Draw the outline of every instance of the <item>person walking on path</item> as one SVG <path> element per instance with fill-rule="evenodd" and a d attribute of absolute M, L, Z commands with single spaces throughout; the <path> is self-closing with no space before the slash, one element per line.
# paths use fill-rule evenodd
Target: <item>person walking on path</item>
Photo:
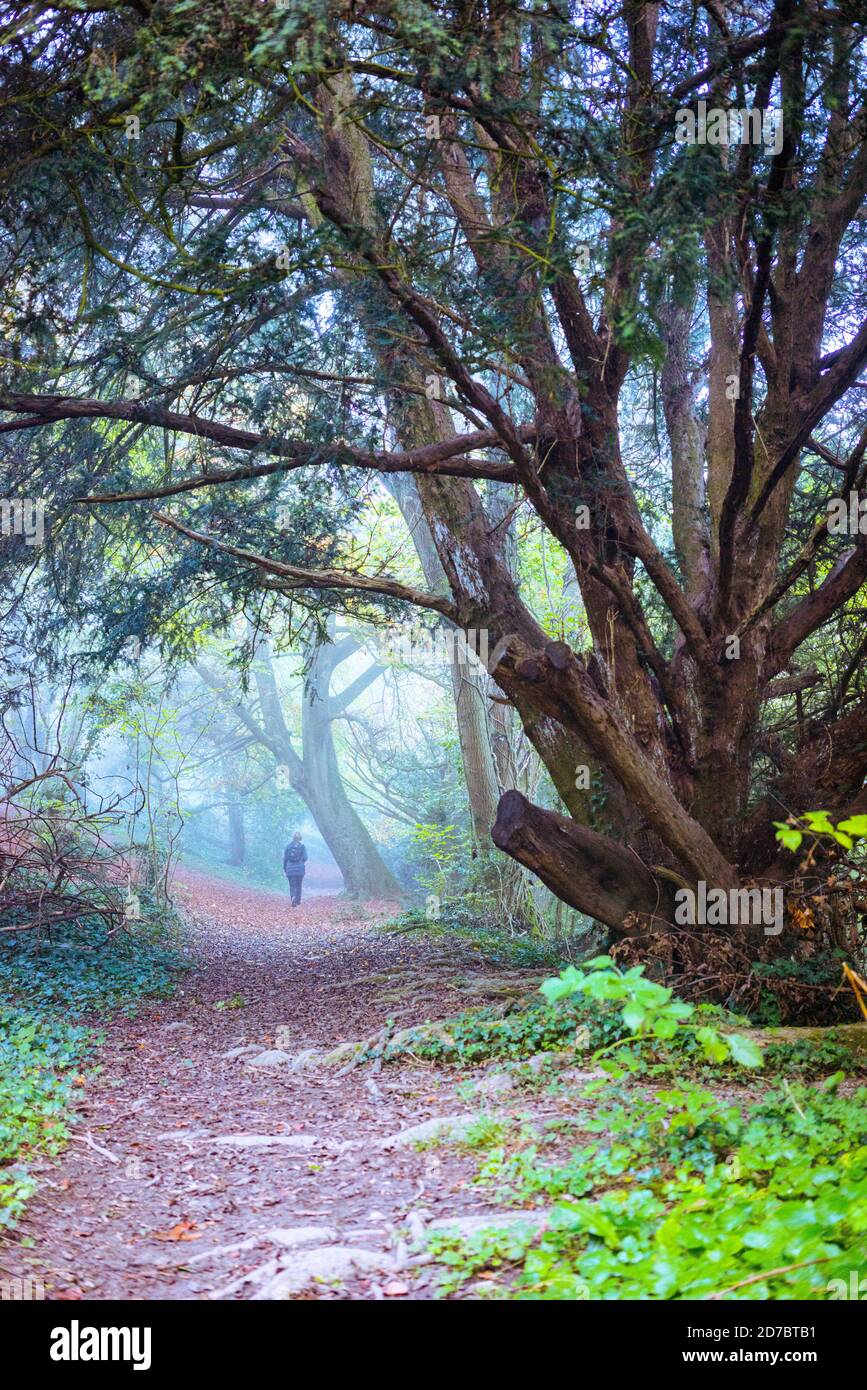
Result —
<path fill-rule="evenodd" d="M 289 883 L 292 906 L 300 905 L 301 899 L 303 877 L 305 872 L 305 866 L 308 856 L 300 831 L 296 831 L 284 850 L 283 867 Z"/>

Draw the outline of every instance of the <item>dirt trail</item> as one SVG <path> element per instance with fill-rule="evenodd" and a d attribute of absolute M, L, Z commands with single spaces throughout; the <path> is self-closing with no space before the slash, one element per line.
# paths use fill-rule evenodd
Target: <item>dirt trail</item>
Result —
<path fill-rule="evenodd" d="M 193 1299 L 303 1296 L 367 1298 L 431 1296 L 429 1268 L 410 1259 L 403 1237 L 437 1219 L 492 1210 L 470 1181 L 476 1164 L 451 1146 L 382 1148 L 384 1138 L 436 1116 L 473 1112 L 456 1069 L 412 1064 L 382 1068 L 296 1070 L 276 1057 L 272 1066 L 250 1064 L 256 1054 L 280 1050 L 290 1055 L 368 1036 L 394 1018 L 401 1027 L 481 1003 L 460 990 L 461 973 L 495 971 L 467 947 L 375 933 L 375 923 L 392 913 L 388 903 L 355 907 L 336 897 L 317 897 L 292 910 L 285 895 L 234 886 L 189 870 L 181 873 L 181 900 L 186 904 L 190 949 L 196 964 L 171 1002 L 143 1002 L 135 1018 L 114 1020 L 96 1059 L 102 1071 L 85 1086 L 74 1140 L 62 1156 L 37 1170 L 41 1188 L 12 1244 L 0 1249 L 4 1275 L 42 1277 L 48 1299 Z"/>

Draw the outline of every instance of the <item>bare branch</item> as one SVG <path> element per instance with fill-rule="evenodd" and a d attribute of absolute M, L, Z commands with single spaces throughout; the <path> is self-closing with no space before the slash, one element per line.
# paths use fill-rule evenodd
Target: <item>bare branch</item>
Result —
<path fill-rule="evenodd" d="M 435 610 L 456 621 L 458 617 L 454 606 L 448 599 L 409 587 L 385 576 L 377 578 L 330 570 L 311 570 L 271 560 L 252 551 L 233 546 L 214 537 L 187 527 L 164 513 L 155 512 L 155 519 L 198 543 L 244 561 L 279 579 L 286 579 L 285 590 L 304 587 L 345 590 L 380 594 L 400 599 L 418 606 Z"/>

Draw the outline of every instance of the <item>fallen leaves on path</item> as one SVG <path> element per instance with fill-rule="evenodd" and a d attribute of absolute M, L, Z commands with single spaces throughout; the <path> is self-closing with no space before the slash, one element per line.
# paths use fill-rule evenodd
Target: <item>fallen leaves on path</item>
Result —
<path fill-rule="evenodd" d="M 188 948 L 196 965 L 169 1001 L 143 1001 L 132 1019 L 120 1015 L 107 1026 L 98 1075 L 91 1076 L 82 1098 L 88 1134 L 105 1132 L 110 1148 L 95 1141 L 71 1144 L 57 1162 L 56 1180 L 42 1185 L 18 1234 L 1 1251 L 4 1271 L 44 1277 L 47 1298 L 175 1299 L 285 1297 L 424 1298 L 432 1296 L 430 1269 L 406 1252 L 406 1231 L 423 1232 L 427 1223 L 488 1210 L 483 1193 L 471 1185 L 475 1162 L 453 1146 L 391 1152 L 382 1142 L 405 1130 L 467 1109 L 458 1091 L 464 1072 L 410 1062 L 368 1075 L 368 1070 L 292 1069 L 294 1056 L 372 1035 L 397 1016 L 404 1026 L 458 1011 L 470 1003 L 464 976 L 483 983 L 484 962 L 464 943 L 380 934 L 375 929 L 397 906 L 319 895 L 291 909 L 287 895 L 245 887 L 182 868 L 174 887 L 188 922 Z M 250 1058 L 273 1050 L 275 1039 L 287 1058 L 267 1067 L 247 1065 Z M 188 1264 L 168 1247 L 194 1241 L 204 1243 Z M 298 1247 L 325 1236 L 331 1245 Z"/>
<path fill-rule="evenodd" d="M 183 1221 L 178 1223 L 168 1231 L 155 1231 L 151 1233 L 154 1239 L 162 1241 L 191 1241 L 201 1239 L 203 1233 L 195 1230 L 195 1223 Z"/>

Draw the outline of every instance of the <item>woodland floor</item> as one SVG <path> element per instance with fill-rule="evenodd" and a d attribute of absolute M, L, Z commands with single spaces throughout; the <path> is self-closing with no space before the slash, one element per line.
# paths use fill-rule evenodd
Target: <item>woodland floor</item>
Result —
<path fill-rule="evenodd" d="M 462 942 L 377 933 L 376 924 L 394 913 L 394 904 L 353 905 L 339 897 L 317 896 L 293 910 L 283 894 L 247 889 L 186 869 L 179 881 L 194 965 L 170 1001 L 143 1001 L 132 1018 L 116 1017 L 85 1078 L 73 1140 L 61 1156 L 34 1169 L 40 1185 L 18 1230 L 0 1249 L 3 1276 L 39 1276 L 48 1299 L 215 1299 L 283 1296 L 272 1281 L 303 1254 L 323 1250 L 323 1275 L 294 1296 L 336 1298 L 432 1298 L 437 1280 L 429 1263 L 418 1263 L 419 1232 L 446 1218 L 496 1214 L 472 1179 L 478 1163 L 454 1145 L 383 1147 L 392 1135 L 434 1117 L 494 1113 L 508 1123 L 554 1116 L 565 1103 L 540 1092 L 482 1097 L 464 1082 L 481 1074 L 428 1063 L 299 1070 L 283 1063 L 268 1069 L 249 1065 L 251 1054 L 224 1055 L 244 1046 L 295 1053 L 370 1036 L 393 1018 L 399 1028 L 482 1004 L 488 983 L 494 996 L 502 970 Z M 341 1259 L 348 1271 L 335 1283 Z M 336 1246 L 357 1254 L 335 1257 Z"/>

